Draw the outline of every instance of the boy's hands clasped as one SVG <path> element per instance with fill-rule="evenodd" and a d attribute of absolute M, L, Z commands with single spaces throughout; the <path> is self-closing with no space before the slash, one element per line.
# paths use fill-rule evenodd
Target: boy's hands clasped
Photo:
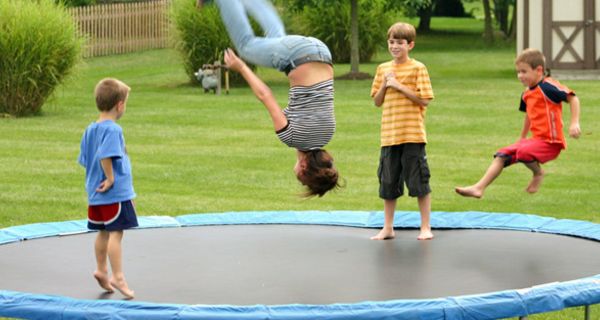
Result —
<path fill-rule="evenodd" d="M 385 74 L 383 85 L 386 88 L 390 87 L 395 89 L 401 92 L 406 92 L 405 88 L 407 88 L 397 80 L 394 73 L 393 72 L 389 72 Z"/>

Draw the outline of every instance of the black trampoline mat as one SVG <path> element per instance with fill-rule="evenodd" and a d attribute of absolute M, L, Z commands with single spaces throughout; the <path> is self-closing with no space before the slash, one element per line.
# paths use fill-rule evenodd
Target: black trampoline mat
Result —
<path fill-rule="evenodd" d="M 572 280 L 600 273 L 600 242 L 559 235 L 503 230 L 433 230 L 436 237 L 433 241 L 416 241 L 418 230 L 396 230 L 396 238 L 388 241 L 373 241 L 368 238 L 378 233 L 377 229 L 314 225 L 233 225 L 127 230 L 123 241 L 125 274 L 130 286 L 136 293 L 136 300 L 161 303 L 250 305 L 257 304 L 322 304 L 403 299 L 425 299 L 517 289 L 559 281 Z M 122 299 L 121 294 L 104 295 L 92 276 L 95 266 L 93 249 L 95 233 L 53 237 L 0 245 L 0 289 L 34 293 L 58 295 L 82 299 Z"/>

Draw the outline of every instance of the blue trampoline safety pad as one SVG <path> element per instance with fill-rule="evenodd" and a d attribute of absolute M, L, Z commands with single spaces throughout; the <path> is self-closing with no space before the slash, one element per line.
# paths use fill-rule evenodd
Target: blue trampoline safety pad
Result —
<path fill-rule="evenodd" d="M 600 275 L 570 281 L 551 283 L 532 287 L 481 294 L 430 299 L 373 301 L 345 304 L 340 303 L 323 305 L 291 304 L 287 305 L 193 305 L 152 303 L 135 301 L 91 300 L 0 290 L 0 316 L 33 319 L 240 319 L 407 319 L 433 320 L 456 319 L 492 319 L 513 317 L 558 310 L 570 307 L 600 303 Z M 383 212 L 335 211 L 264 211 L 193 214 L 174 217 L 162 216 L 139 216 L 140 228 L 172 228 L 192 226 L 254 224 L 308 224 L 379 228 L 383 225 Z M 487 229 L 516 230 L 567 235 L 600 241 L 600 225 L 588 222 L 512 213 L 460 212 L 433 212 L 431 218 L 432 228 L 457 229 Z M 0 229 L 0 244 L 57 235 L 88 232 L 85 220 L 34 224 Z M 419 212 L 397 212 L 395 222 L 396 228 L 418 228 L 420 223 Z"/>

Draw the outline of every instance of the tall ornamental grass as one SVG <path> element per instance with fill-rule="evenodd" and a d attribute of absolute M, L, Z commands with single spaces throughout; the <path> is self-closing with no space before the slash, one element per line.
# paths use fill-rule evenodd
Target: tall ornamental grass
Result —
<path fill-rule="evenodd" d="M 218 60 L 222 60 L 222 52 L 227 48 L 232 46 L 227 32 L 221 20 L 218 8 L 214 5 L 204 5 L 201 9 L 196 7 L 196 0 L 174 0 L 171 14 L 175 29 L 175 46 L 182 56 L 184 69 L 186 74 L 192 83 L 198 82 L 193 74 L 204 64 L 211 64 Z"/>
<path fill-rule="evenodd" d="M 57 5 L 51 0 L 1 0 L 0 5 L 0 114 L 16 116 L 23 116 L 39 113 L 44 103 L 56 88 L 73 69 L 80 56 L 82 41 L 77 35 L 75 25 L 71 17 L 62 5 Z"/>
<path fill-rule="evenodd" d="M 171 15 L 175 31 L 174 46 L 182 56 L 185 72 L 192 83 L 197 83 L 194 73 L 205 64 L 211 64 L 218 60 L 223 61 L 223 53 L 226 48 L 234 48 L 226 29 L 221 19 L 218 7 L 212 3 L 204 5 L 201 9 L 196 7 L 196 0 L 173 0 Z M 243 80 L 238 73 L 232 72 L 229 77 L 233 83 L 243 83 Z M 254 23 L 252 21 L 255 32 L 260 32 Z M 249 64 L 250 68 L 254 70 L 255 66 Z"/>

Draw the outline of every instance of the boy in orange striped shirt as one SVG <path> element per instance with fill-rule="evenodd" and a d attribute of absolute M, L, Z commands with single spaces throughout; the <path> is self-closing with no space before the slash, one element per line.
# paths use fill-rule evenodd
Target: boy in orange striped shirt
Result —
<path fill-rule="evenodd" d="M 430 174 L 425 151 L 426 140 L 425 121 L 426 108 L 434 97 L 427 69 L 423 63 L 409 57 L 409 53 L 415 46 L 416 31 L 412 25 L 398 22 L 391 26 L 388 31 L 388 49 L 393 59 L 379 65 L 372 86 L 371 95 L 377 108 L 382 106 L 381 139 L 381 152 L 378 173 L 380 184 L 379 195 L 384 201 L 384 225 L 381 231 L 370 239 L 381 240 L 394 238 L 393 222 L 397 198 L 403 195 L 405 183 L 410 197 L 417 197 L 421 218 L 420 232 L 417 239 L 426 240 L 433 238 L 430 225 L 430 217 L 431 205 L 429 180 Z"/>
<path fill-rule="evenodd" d="M 543 180 L 544 174 L 540 164 L 556 159 L 562 150 L 566 148 L 566 142 L 563 131 L 562 108 L 562 102 L 570 103 L 571 116 L 569 130 L 569 135 L 577 140 L 581 133 L 579 122 L 580 102 L 574 92 L 554 79 L 545 76 L 545 57 L 541 51 L 534 49 L 526 49 L 516 58 L 515 63 L 518 79 L 526 88 L 522 95 L 519 110 L 525 112 L 524 123 L 519 140 L 515 143 L 497 151 L 491 164 L 483 176 L 476 184 L 466 187 L 456 187 L 454 191 L 463 196 L 468 197 L 481 198 L 486 188 L 500 175 L 504 168 L 521 161 L 533 174 L 532 179 L 526 189 L 530 194 L 538 191 Z M 527 138 L 530 131 L 531 137 Z"/>

